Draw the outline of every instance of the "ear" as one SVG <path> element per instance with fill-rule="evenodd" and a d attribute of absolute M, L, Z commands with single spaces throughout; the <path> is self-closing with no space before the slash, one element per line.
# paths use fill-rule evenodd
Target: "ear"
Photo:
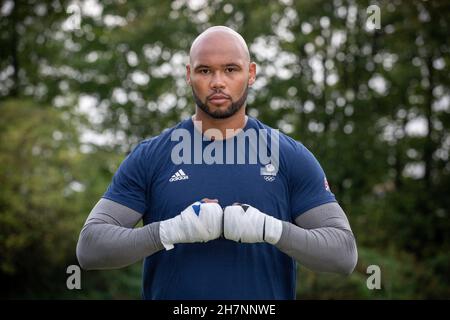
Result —
<path fill-rule="evenodd" d="M 248 85 L 251 86 L 253 85 L 256 80 L 256 64 L 255 62 L 251 62 L 249 65 L 249 74 Z"/>
<path fill-rule="evenodd" d="M 190 64 L 187 64 L 186 67 L 186 80 L 189 85 L 191 85 L 190 72 Z"/>

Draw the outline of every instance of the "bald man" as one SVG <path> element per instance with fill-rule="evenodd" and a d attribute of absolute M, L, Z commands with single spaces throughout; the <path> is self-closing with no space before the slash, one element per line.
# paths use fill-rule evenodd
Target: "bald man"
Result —
<path fill-rule="evenodd" d="M 91 211 L 81 232 L 77 247 L 77 257 L 84 270 L 120 268 L 144 259 L 143 278 L 143 299 L 296 299 L 296 262 L 314 271 L 350 274 L 356 265 L 357 251 L 354 237 L 345 214 L 328 186 L 325 174 L 316 158 L 302 144 L 249 116 L 245 113 L 248 89 L 255 83 L 256 65 L 251 61 L 246 43 L 242 37 L 230 28 L 219 26 L 207 29 L 192 42 L 186 74 L 196 105 L 195 114 L 157 136 L 141 142 L 121 164 L 106 192 Z M 133 228 L 142 219 L 144 227 Z"/>

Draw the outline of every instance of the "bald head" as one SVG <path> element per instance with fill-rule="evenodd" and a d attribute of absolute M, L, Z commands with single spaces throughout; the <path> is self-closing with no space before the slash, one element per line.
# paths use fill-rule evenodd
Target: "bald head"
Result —
<path fill-rule="evenodd" d="M 212 54 L 216 54 L 221 52 L 225 55 L 235 56 L 237 58 L 242 59 L 245 63 L 250 63 L 250 54 L 246 43 L 242 36 L 231 28 L 223 26 L 215 26 L 207 29 L 198 36 L 193 42 L 190 49 L 190 64 L 193 64 L 197 57 Z"/>

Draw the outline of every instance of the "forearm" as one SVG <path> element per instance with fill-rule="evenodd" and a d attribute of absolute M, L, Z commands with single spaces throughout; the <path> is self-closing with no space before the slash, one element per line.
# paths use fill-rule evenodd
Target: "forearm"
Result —
<path fill-rule="evenodd" d="M 159 221 L 140 228 L 133 228 L 142 217 L 140 213 L 115 202 L 102 198 L 92 210 L 80 234 L 76 251 L 80 266 L 84 269 L 110 269 L 123 267 L 134 263 L 162 249 L 163 247 L 159 235 Z"/>
<path fill-rule="evenodd" d="M 284 221 L 281 238 L 276 245 L 279 249 L 293 258 L 306 267 L 314 271 L 321 272 L 330 272 L 344 274 L 350 274 L 353 270 L 357 262 L 357 251 L 355 239 L 344 213 L 338 204 L 327 204 L 307 213 L 296 221 L 300 226 Z"/>
<path fill-rule="evenodd" d="M 92 223 L 85 226 L 81 232 L 79 241 L 77 247 L 77 257 L 82 268 L 87 270 L 96 269 L 109 269 L 125 267 L 138 261 L 164 248 L 159 239 L 159 221 L 142 227 L 133 229 L 104 223 Z"/>
<path fill-rule="evenodd" d="M 353 270 L 356 264 L 357 254 L 355 242 L 353 234 L 347 230 L 342 230 L 330 227 L 319 228 L 314 230 L 309 230 L 303 229 L 288 222 L 283 222 L 283 230 L 280 240 L 276 245 L 279 249 L 293 258 L 306 267 L 314 271 L 323 272 L 331 272 L 345 274 L 350 274 Z"/>

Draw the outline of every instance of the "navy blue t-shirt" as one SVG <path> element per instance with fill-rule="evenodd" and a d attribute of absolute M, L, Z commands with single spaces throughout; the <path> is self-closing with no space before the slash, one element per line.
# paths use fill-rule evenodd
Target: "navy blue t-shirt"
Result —
<path fill-rule="evenodd" d="M 237 138 L 251 130 L 268 130 L 267 148 L 271 154 L 271 128 L 249 116 L 244 130 L 232 138 L 237 143 L 226 145 L 232 141 L 202 141 L 200 148 L 217 158 L 223 153 L 223 163 L 203 164 L 194 163 L 194 141 L 191 145 L 192 152 L 181 151 L 177 153 L 190 161 L 174 161 L 173 149 L 180 145 L 180 136 L 185 133 L 191 135 L 192 139 L 199 133 L 190 118 L 152 138 L 141 142 L 127 157 L 120 166 L 103 197 L 128 207 L 142 214 L 144 225 L 174 217 L 194 202 L 203 198 L 218 199 L 222 208 L 236 202 L 250 205 L 271 216 L 293 223 L 298 216 L 308 210 L 323 204 L 336 201 L 328 186 L 324 172 L 312 153 L 300 143 L 279 132 L 279 159 L 276 173 L 263 174 L 267 163 L 261 163 L 258 156 L 256 163 L 250 161 L 250 156 L 260 145 L 253 146 L 249 139 L 245 149 L 238 149 Z M 163 250 L 145 258 L 143 272 L 143 299 L 295 299 L 296 283 L 296 265 L 293 259 L 272 245 L 266 243 L 246 244 L 221 238 L 205 243 L 175 244 L 175 248 L 169 251 Z M 236 164 L 238 153 L 246 152 L 244 164 Z M 227 158 L 232 147 L 234 151 L 231 158 Z M 174 132 L 180 133 L 178 139 L 174 139 Z"/>

